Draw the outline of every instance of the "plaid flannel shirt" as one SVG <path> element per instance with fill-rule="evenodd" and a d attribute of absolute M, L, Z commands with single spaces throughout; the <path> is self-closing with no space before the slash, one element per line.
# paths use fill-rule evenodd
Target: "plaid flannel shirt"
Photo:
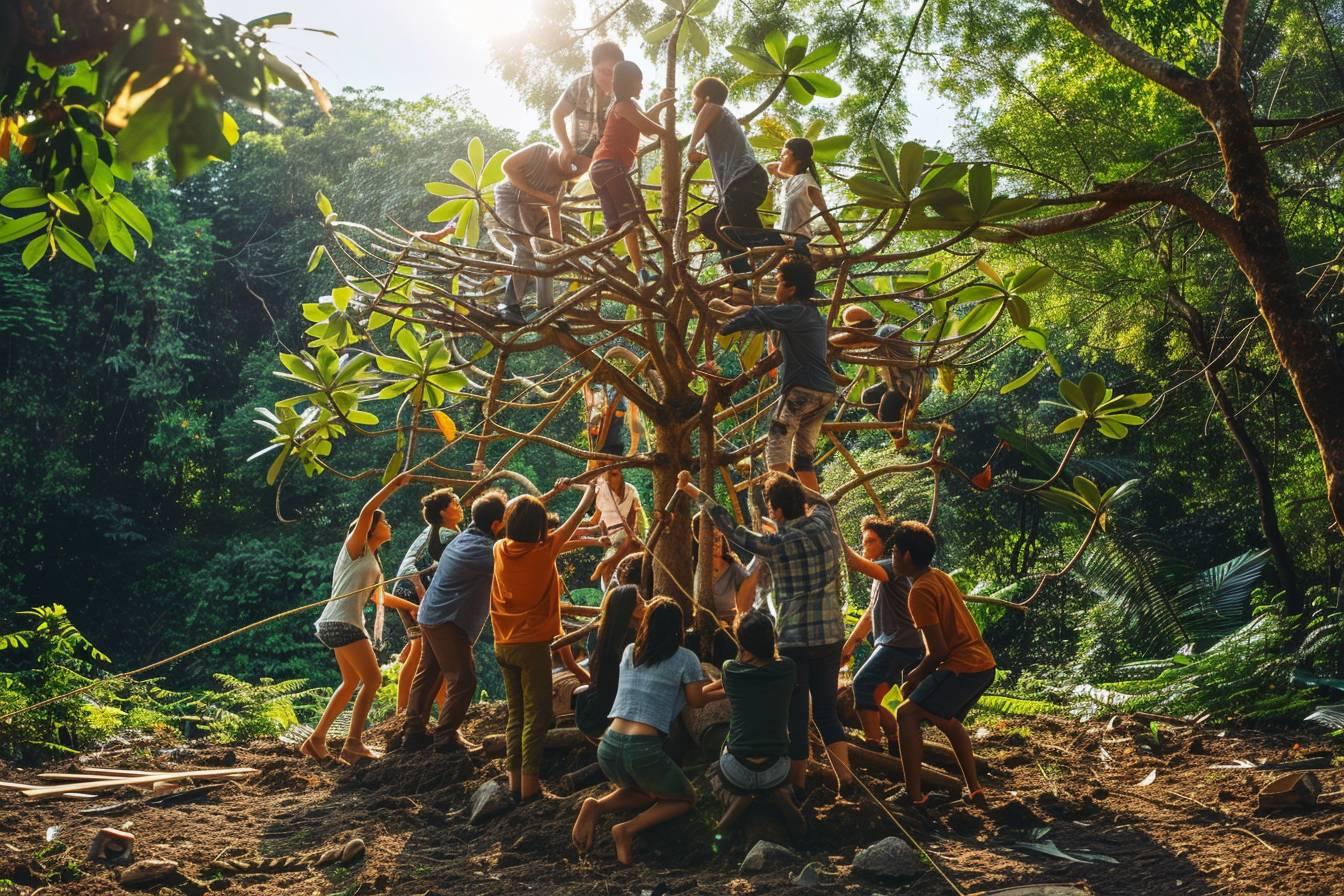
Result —
<path fill-rule="evenodd" d="M 761 534 L 737 524 L 731 514 L 703 493 L 699 500 L 700 506 L 731 541 L 767 561 L 773 576 L 774 596 L 779 615 L 777 622 L 778 646 L 782 648 L 821 646 L 842 642 L 845 637 L 843 609 L 845 597 L 841 579 L 843 548 L 835 528 L 834 510 L 826 503 L 815 504 L 812 514 L 783 522 L 777 534 Z"/>

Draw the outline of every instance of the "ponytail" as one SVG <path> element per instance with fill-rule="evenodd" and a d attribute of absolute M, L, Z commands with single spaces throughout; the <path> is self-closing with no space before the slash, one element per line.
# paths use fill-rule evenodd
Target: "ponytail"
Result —
<path fill-rule="evenodd" d="M 809 173 L 820 187 L 820 175 L 814 159 L 814 147 L 810 140 L 803 138 L 790 138 L 785 145 L 795 159 L 802 163 L 805 172 Z"/>

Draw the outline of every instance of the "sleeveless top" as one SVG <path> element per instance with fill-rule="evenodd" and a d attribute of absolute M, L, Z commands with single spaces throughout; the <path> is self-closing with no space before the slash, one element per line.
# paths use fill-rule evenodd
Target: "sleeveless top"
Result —
<path fill-rule="evenodd" d="M 749 173 L 759 165 L 743 129 L 733 113 L 726 108 L 722 108 L 717 120 L 706 130 L 707 153 L 716 187 L 720 195 L 738 178 Z"/>
<path fill-rule="evenodd" d="M 372 597 L 382 578 L 381 565 L 376 555 L 366 546 L 359 556 L 352 559 L 342 542 L 332 576 L 331 596 L 346 594 L 347 596 L 327 602 L 318 622 L 343 622 L 364 628 L 364 607 Z"/>
<path fill-rule="evenodd" d="M 615 102 L 608 112 L 600 143 L 593 157 L 594 161 L 611 160 L 627 171 L 633 166 L 641 134 L 638 128 L 635 124 L 616 114 Z"/>

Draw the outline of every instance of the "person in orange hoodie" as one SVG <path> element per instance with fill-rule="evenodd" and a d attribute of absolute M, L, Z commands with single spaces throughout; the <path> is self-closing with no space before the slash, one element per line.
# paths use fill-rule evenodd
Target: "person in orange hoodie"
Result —
<path fill-rule="evenodd" d="M 517 496 L 508 503 L 504 518 L 504 537 L 495 544 L 490 606 L 496 657 L 504 680 L 508 706 L 506 749 L 509 787 L 516 800 L 527 803 L 542 796 L 539 780 L 544 738 L 551 721 L 551 640 L 561 634 L 560 607 L 561 584 L 555 561 L 587 513 L 594 500 L 594 488 L 587 486 L 577 508 L 565 522 L 552 531 L 544 502 L 530 495 Z M 586 672 L 573 661 L 568 647 L 562 649 L 562 658 L 583 683 L 588 681 Z M 555 495 L 571 487 L 571 480 L 562 478 L 555 483 Z"/>

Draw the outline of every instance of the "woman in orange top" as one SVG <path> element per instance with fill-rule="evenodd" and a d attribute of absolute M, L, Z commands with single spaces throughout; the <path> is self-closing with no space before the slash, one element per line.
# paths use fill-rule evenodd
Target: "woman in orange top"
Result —
<path fill-rule="evenodd" d="M 628 222 L 636 222 L 636 226 L 623 239 L 635 268 L 644 282 L 652 282 L 654 275 L 643 268 L 637 228 L 638 216 L 642 203 L 630 180 L 629 173 L 634 163 L 641 134 L 663 136 L 675 139 L 674 131 L 661 126 L 650 117 L 672 101 L 674 94 L 664 89 L 662 101 L 643 111 L 636 102 L 643 88 L 642 72 L 635 63 L 627 60 L 616 64 L 613 74 L 613 91 L 615 99 L 608 112 L 600 143 L 594 155 L 589 177 L 600 203 L 607 232 L 614 231 Z"/>
<path fill-rule="evenodd" d="M 505 537 L 494 545 L 494 562 L 490 606 L 496 654 L 506 689 L 508 708 L 506 735 L 508 777 L 511 793 L 522 803 L 541 797 L 539 778 L 545 733 L 551 724 L 551 640 L 562 633 L 559 604 L 561 587 L 555 560 L 587 513 L 594 498 L 593 486 L 587 486 L 578 507 L 564 524 L 550 532 L 546 507 L 539 498 L 525 495 L 510 500 L 504 516 Z M 554 490 L 556 495 L 570 487 L 570 479 L 559 479 Z"/>

